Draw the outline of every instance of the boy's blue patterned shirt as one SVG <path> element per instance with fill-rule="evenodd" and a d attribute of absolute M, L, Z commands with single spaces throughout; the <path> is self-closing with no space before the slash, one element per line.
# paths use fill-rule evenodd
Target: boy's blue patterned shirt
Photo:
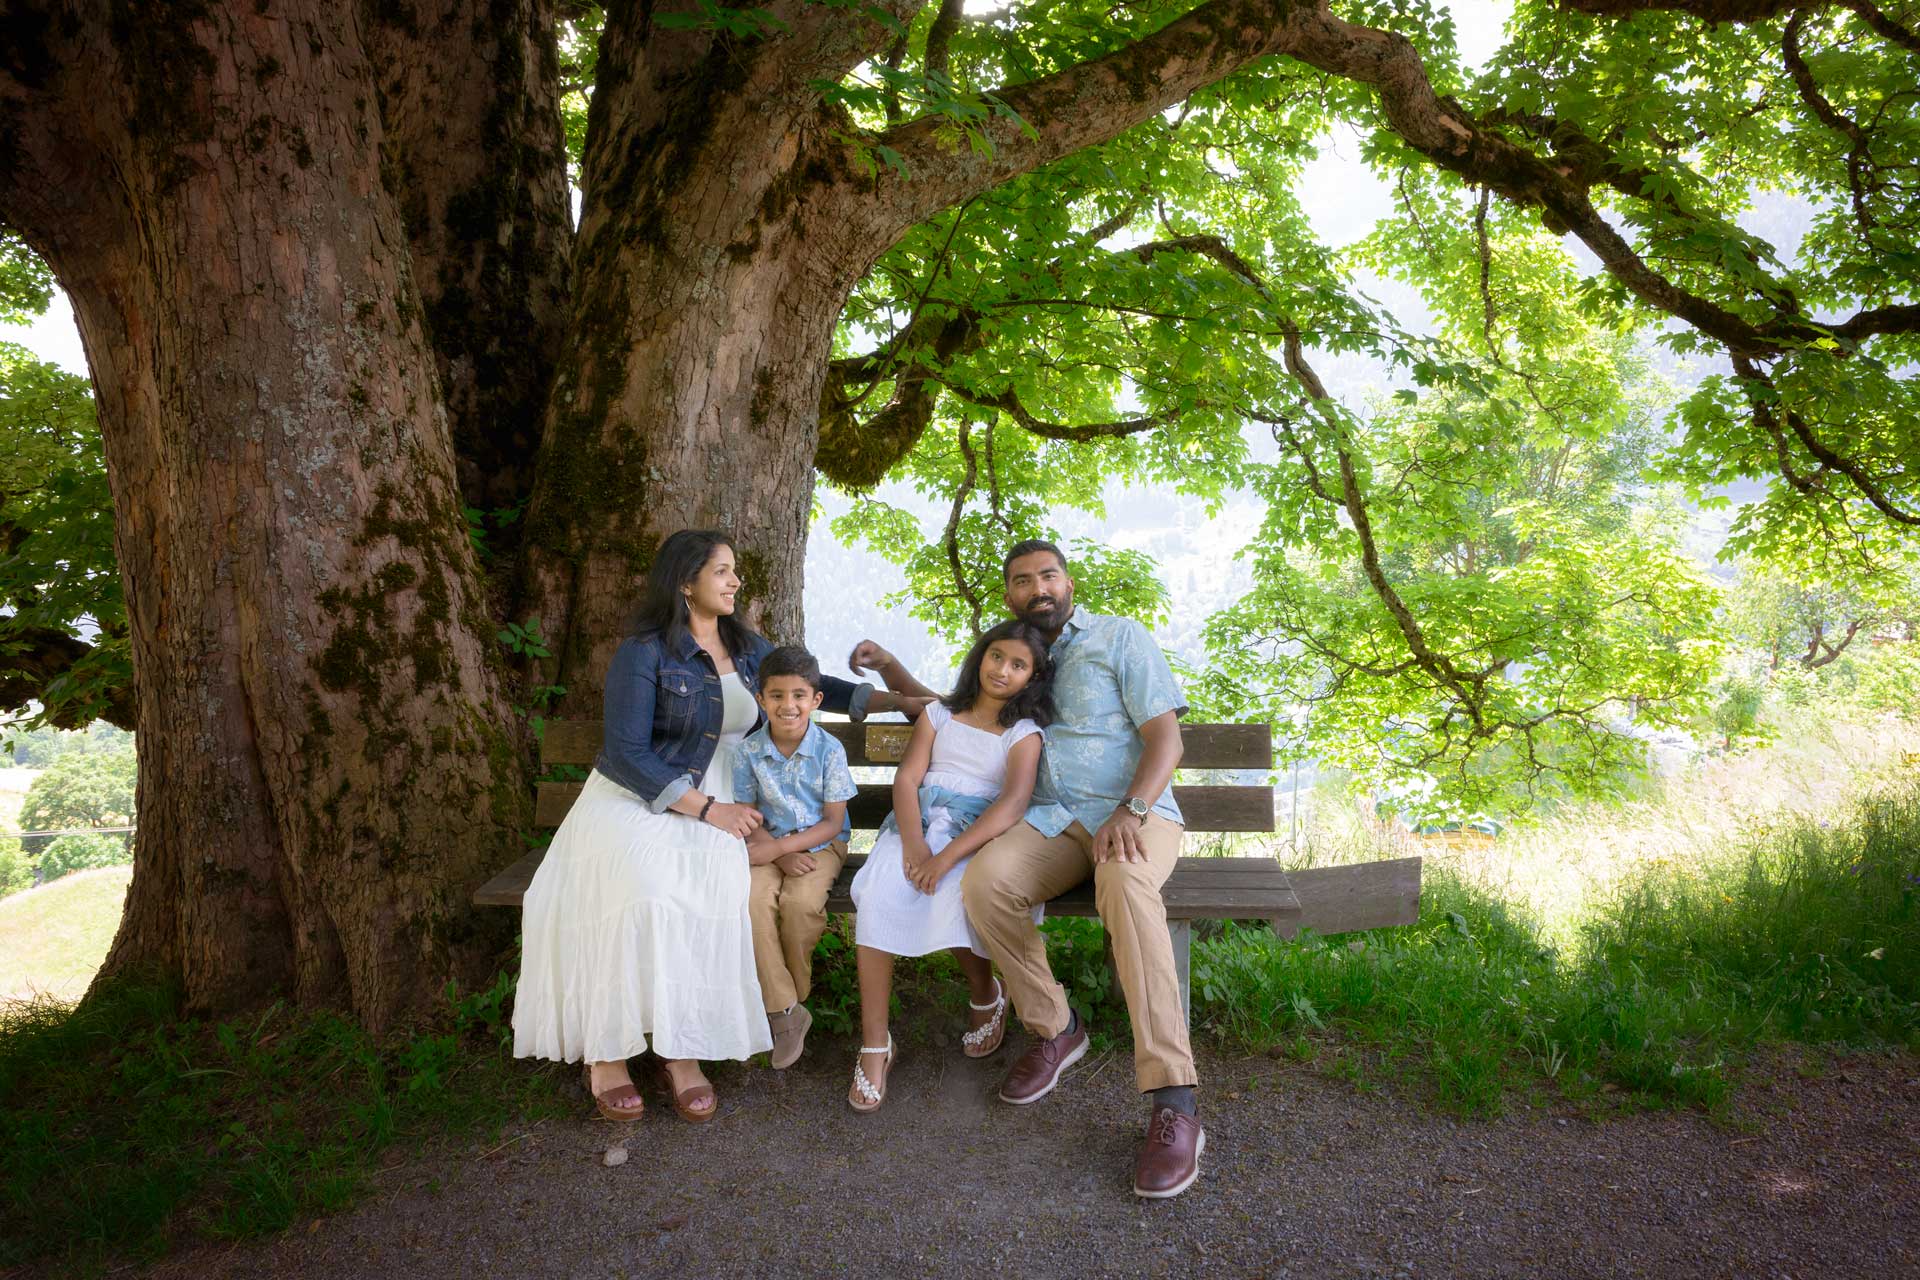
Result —
<path fill-rule="evenodd" d="M 734 746 L 733 784 L 736 802 L 753 806 L 762 812 L 768 833 L 778 838 L 801 831 L 821 822 L 825 803 L 849 801 L 858 794 L 841 743 L 816 723 L 809 723 L 808 730 L 789 758 L 772 741 L 765 723 Z M 850 837 L 851 824 L 848 818 L 837 838 L 844 842 Z"/>
<path fill-rule="evenodd" d="M 1045 745 L 1027 821 L 1045 836 L 1059 835 L 1077 819 L 1089 833 L 1095 832 L 1124 800 L 1143 752 L 1138 726 L 1169 711 L 1183 715 L 1188 708 L 1164 654 L 1145 627 L 1134 619 L 1094 614 L 1078 606 L 1049 650 L 1055 667 L 1053 695 L 1060 718 L 1045 730 Z M 1152 803 L 1153 812 L 1185 825 L 1170 787 Z"/>

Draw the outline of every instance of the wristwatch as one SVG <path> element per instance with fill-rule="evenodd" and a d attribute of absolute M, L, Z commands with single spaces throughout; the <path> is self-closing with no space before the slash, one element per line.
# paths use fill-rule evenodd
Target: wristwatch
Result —
<path fill-rule="evenodd" d="M 1150 811 L 1150 807 L 1146 801 L 1136 796 L 1129 796 L 1121 803 L 1123 807 L 1143 825 Z"/>

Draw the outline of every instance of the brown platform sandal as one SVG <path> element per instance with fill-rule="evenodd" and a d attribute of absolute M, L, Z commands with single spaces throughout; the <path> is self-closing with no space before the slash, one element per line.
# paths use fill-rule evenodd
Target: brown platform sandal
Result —
<path fill-rule="evenodd" d="M 672 1097 L 675 1110 L 685 1121 L 695 1124 L 710 1122 L 718 1115 L 717 1096 L 710 1082 L 692 1086 L 684 1090 L 676 1091 L 667 1063 L 663 1060 L 658 1067 L 659 1081 Z M 690 1104 L 703 1097 L 713 1099 L 713 1105 L 704 1110 L 694 1110 Z"/>
<path fill-rule="evenodd" d="M 583 1062 L 583 1087 L 593 1099 L 600 1118 L 615 1122 L 631 1122 L 642 1118 L 646 1110 L 644 1099 L 631 1081 L 623 1085 L 616 1085 L 597 1093 L 592 1089 L 591 1065 Z M 624 1094 L 630 1096 L 630 1101 L 624 1107 L 615 1103 Z"/>

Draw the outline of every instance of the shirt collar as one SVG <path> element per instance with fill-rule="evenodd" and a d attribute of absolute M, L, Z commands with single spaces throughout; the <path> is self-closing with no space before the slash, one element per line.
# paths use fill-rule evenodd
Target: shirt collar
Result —
<path fill-rule="evenodd" d="M 769 726 L 763 717 L 762 724 L 750 733 L 744 744 L 751 744 L 757 754 L 775 761 L 784 761 L 814 754 L 816 747 L 816 736 L 825 736 L 825 730 L 816 722 L 810 722 L 807 732 L 803 736 L 792 757 L 785 756 L 772 740 Z"/>
<path fill-rule="evenodd" d="M 1050 650 L 1057 649 L 1068 642 L 1071 636 L 1090 626 L 1094 616 L 1084 605 L 1076 605 L 1060 632 L 1050 646 Z"/>

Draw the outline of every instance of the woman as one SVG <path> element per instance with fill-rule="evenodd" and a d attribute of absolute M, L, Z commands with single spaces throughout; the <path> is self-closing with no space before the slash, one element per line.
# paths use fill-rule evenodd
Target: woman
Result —
<path fill-rule="evenodd" d="M 755 672 L 772 645 L 733 617 L 740 581 L 730 540 L 719 532 L 683 530 L 668 538 L 655 557 L 632 634 L 619 646 L 605 681 L 604 742 L 593 773 L 557 833 L 523 900 L 523 958 L 514 1016 L 515 1056 L 587 1061 L 587 1086 L 602 1117 L 635 1120 L 645 1111 L 625 1060 L 653 1046 L 680 1115 L 702 1123 L 716 1115 L 716 1098 L 699 1060 L 743 1059 L 772 1046 L 755 970 L 749 908 L 750 871 L 744 840 L 762 821 L 757 810 L 732 802 L 729 747 L 758 724 Z M 829 677 L 825 706 L 855 715 L 919 704 Z"/>

